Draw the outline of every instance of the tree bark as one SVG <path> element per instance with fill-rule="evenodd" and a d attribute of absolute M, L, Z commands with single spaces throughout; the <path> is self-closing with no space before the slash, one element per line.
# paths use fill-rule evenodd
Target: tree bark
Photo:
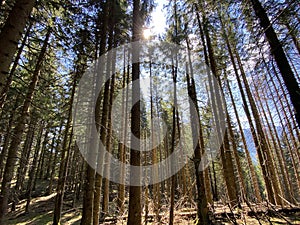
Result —
<path fill-rule="evenodd" d="M 38 163 L 38 158 L 42 136 L 43 135 L 44 123 L 45 122 L 40 122 L 40 128 L 39 128 L 37 140 L 34 153 L 33 160 L 31 167 L 29 171 L 29 175 L 26 192 L 25 197 L 26 195 L 26 203 L 25 212 L 28 213 L 29 213 L 29 209 L 30 205 L 32 192 L 33 188 L 35 175 L 37 174 L 36 171 Z"/>
<path fill-rule="evenodd" d="M 7 78 L 5 86 L 1 89 L 1 86 L 0 89 L 0 108 L 1 110 L 6 100 L 8 90 L 9 90 L 11 82 L 12 82 L 13 78 L 13 76 L 17 67 L 27 40 L 31 30 L 32 24 L 33 23 L 30 23 L 23 38 L 22 42 L 18 50 L 12 67 Z"/>
<path fill-rule="evenodd" d="M 41 51 L 39 55 L 30 85 L 29 85 L 25 100 L 22 109 L 20 117 L 18 119 L 17 124 L 13 132 L 15 138 L 11 142 L 8 152 L 8 156 L 4 172 L 4 175 L 2 183 L 0 201 L 0 224 L 3 225 L 3 218 L 6 213 L 7 209 L 9 193 L 10 183 L 13 177 L 13 173 L 15 168 L 16 160 L 18 152 L 18 148 L 21 142 L 22 136 L 29 112 L 28 111 L 30 107 L 34 95 L 36 84 L 37 86 L 39 74 L 46 52 L 51 33 L 51 29 L 49 28 L 46 35 Z"/>
<path fill-rule="evenodd" d="M 124 186 L 125 178 L 125 173 L 126 173 L 124 164 L 126 163 L 126 151 L 127 149 L 125 144 L 123 144 L 127 142 L 127 131 L 128 121 L 129 119 L 127 115 L 128 113 L 128 97 L 129 93 L 128 88 L 125 88 L 129 83 L 130 66 L 128 64 L 127 68 L 124 68 L 123 78 L 122 91 L 122 118 L 124 118 L 121 129 L 122 133 L 122 144 L 121 141 L 118 145 L 119 151 L 119 158 L 122 163 L 121 167 L 120 176 L 120 181 L 118 187 L 118 207 L 120 211 L 120 215 L 123 215 L 124 211 L 125 191 L 125 184 Z M 124 52 L 124 65 L 126 61 L 126 56 Z M 128 51 L 128 60 L 130 60 L 130 55 Z M 127 75 L 126 73 L 127 70 Z"/>
<path fill-rule="evenodd" d="M 24 182 L 28 166 L 29 159 L 32 145 L 33 143 L 34 134 L 36 123 L 36 117 L 32 116 L 28 129 L 26 136 L 26 138 L 21 154 L 19 166 L 17 170 L 17 179 L 16 184 L 12 191 L 13 191 L 13 195 L 12 197 L 13 201 L 11 207 L 12 211 L 15 211 L 19 196 L 24 186 Z"/>
<path fill-rule="evenodd" d="M 112 74 L 110 86 L 109 99 L 108 109 L 107 125 L 106 130 L 107 128 L 106 145 L 106 153 L 104 159 L 104 172 L 105 176 L 103 182 L 103 193 L 102 208 L 102 212 L 101 219 L 104 220 L 108 213 L 109 195 L 109 186 L 110 182 L 108 178 L 109 176 L 110 178 L 110 163 L 109 159 L 107 155 L 109 153 L 111 153 L 112 137 L 113 134 L 112 129 L 112 107 L 114 98 L 115 74 L 115 68 L 116 56 L 114 53 L 113 55 L 109 54 L 109 61 L 112 61 L 111 65 L 111 73 L 109 74 Z M 113 36 L 114 25 L 112 21 L 112 23 L 110 33 L 110 39 L 112 39 L 108 42 L 112 42 L 114 37 Z M 111 47 L 112 43 L 109 43 L 109 50 Z M 114 43 L 115 48 L 116 47 L 116 43 Z M 112 18 L 114 17 L 112 14 Z"/>
<path fill-rule="evenodd" d="M 251 0 L 256 16 L 259 18 L 260 24 L 263 29 L 268 42 L 270 46 L 272 55 L 273 55 L 279 69 L 282 77 L 289 93 L 291 101 L 294 107 L 296 120 L 298 124 L 298 127 L 300 127 L 300 90 L 299 85 L 294 75 L 282 46 L 272 25 L 267 15 L 266 11 L 263 7 L 259 0 Z"/>
<path fill-rule="evenodd" d="M 61 133 L 64 121 L 65 120 L 61 120 L 60 127 L 58 132 L 59 136 L 56 142 L 55 151 L 55 153 L 53 161 L 51 167 L 51 172 L 49 180 L 49 184 L 47 192 L 48 196 L 49 195 L 52 193 L 54 176 L 55 175 L 57 159 L 58 158 L 58 154 L 60 146 L 60 140 L 62 135 Z"/>
<path fill-rule="evenodd" d="M 104 86 L 104 93 L 102 98 L 97 102 L 96 111 L 97 116 L 96 121 L 97 130 L 100 131 L 100 137 L 101 143 L 105 146 L 107 132 L 106 129 L 106 125 L 108 113 L 108 108 L 109 86 L 110 83 L 104 75 L 101 70 L 98 76 L 99 80 L 104 78 L 105 83 Z M 100 213 L 100 203 L 103 177 L 101 172 L 98 171 L 103 171 L 103 164 L 104 160 L 103 160 L 105 149 L 102 149 L 98 155 L 97 160 L 97 167 L 98 173 L 95 174 L 95 187 L 93 203 L 93 225 L 97 225 L 99 223 Z M 99 53 L 100 57 L 99 60 L 101 61 L 104 54 L 106 50 L 108 21 L 109 17 L 108 14 L 111 3 L 106 1 L 104 7 L 101 19 L 102 19 L 102 29 L 100 39 L 100 48 Z M 106 61 L 106 66 L 109 72 L 110 66 L 109 68 L 110 62 L 108 58 Z M 100 111 L 101 101 L 103 98 L 102 106 L 102 111 Z M 104 66 L 105 62 L 102 62 Z M 111 40 L 110 41 L 111 44 Z"/>
<path fill-rule="evenodd" d="M 0 92 L 2 96 L 3 94 L 2 90 L 6 84 L 6 80 L 9 73 L 9 68 L 13 59 L 15 52 L 16 52 L 18 43 L 22 35 L 27 21 L 35 4 L 35 0 L 16 0 L 16 1 L 4 25 L 1 30 L 0 37 L 0 69 L 1 67 L 0 76 Z"/>
<path fill-rule="evenodd" d="M 132 100 L 133 104 L 131 111 L 131 129 L 132 133 L 131 136 L 130 165 L 139 167 L 141 158 L 140 149 L 136 150 L 134 148 L 139 148 L 140 143 L 139 140 L 135 140 L 135 138 L 140 139 L 140 83 L 139 79 L 140 75 L 140 66 L 138 62 L 132 64 Z M 129 208 L 127 225 L 141 225 L 142 222 L 141 217 L 142 210 L 141 205 L 141 187 L 131 185 L 129 189 Z M 140 0 L 133 0 L 133 41 L 139 41 L 142 25 L 140 7 Z M 141 179 L 141 174 L 140 170 L 131 171 L 130 172 L 130 181 L 139 180 Z M 140 52 L 138 50 L 134 50 L 132 56 L 133 62 L 138 61 Z"/>
<path fill-rule="evenodd" d="M 58 182 L 56 192 L 55 204 L 53 221 L 53 225 L 58 225 L 60 224 L 63 201 L 67 176 L 67 170 L 69 162 L 70 151 L 72 140 L 73 127 L 70 135 L 70 131 L 72 120 L 72 111 L 77 81 L 78 74 L 76 74 L 74 78 L 73 83 L 71 95 L 71 97 L 69 101 L 69 105 L 67 121 L 65 129 L 61 155 L 61 160 L 60 165 Z"/>
<path fill-rule="evenodd" d="M 196 143 L 196 146 L 194 146 L 194 164 L 196 180 L 197 194 L 197 212 L 198 220 L 197 224 L 210 224 L 210 220 L 208 214 L 209 210 L 208 209 L 208 203 L 206 195 L 205 183 L 204 178 L 205 180 L 205 170 L 199 167 L 201 161 L 202 155 L 204 152 L 204 143 L 202 127 L 201 123 L 200 118 L 198 103 L 196 93 L 195 83 L 193 75 L 193 71 L 191 65 L 190 56 L 189 61 L 190 71 L 187 67 L 187 77 L 188 95 L 192 102 L 190 102 L 190 111 L 192 134 L 193 139 L 196 139 L 192 142 Z M 192 121 L 196 121 L 199 123 L 199 127 L 197 127 L 197 123 Z M 189 49 L 189 43 L 187 38 L 188 51 Z M 195 108 L 192 107 L 193 104 Z"/>
<path fill-rule="evenodd" d="M 262 200 L 261 194 L 259 188 L 257 176 L 255 172 L 255 170 L 250 154 L 247 144 L 243 129 L 240 121 L 239 116 L 236 105 L 234 99 L 231 89 L 230 84 L 229 86 L 229 82 L 227 79 L 227 85 L 230 96 L 233 106 L 234 111 L 236 116 L 237 121 L 241 136 L 242 140 L 246 155 L 247 162 L 250 170 L 251 179 L 256 199 L 257 202 L 261 202 Z"/>
<path fill-rule="evenodd" d="M 274 199 L 274 203 L 279 205 L 283 202 L 279 195 L 281 195 L 281 191 L 279 183 L 277 174 L 275 172 L 275 168 L 271 152 L 267 144 L 267 140 L 265 135 L 263 129 L 259 114 L 248 83 L 245 72 L 242 65 L 240 57 L 236 49 L 234 50 L 235 54 L 240 71 L 249 101 L 250 105 L 253 115 L 256 127 L 257 132 L 258 144 L 257 142 L 258 155 L 260 155 L 260 163 L 262 168 L 265 167 L 265 172 L 264 177 L 266 184 L 266 186 L 271 185 L 267 189 L 269 199 Z M 237 76 L 238 80 L 240 78 Z"/>
<path fill-rule="evenodd" d="M 11 137 L 11 133 L 14 120 L 16 116 L 15 113 L 11 113 L 7 127 L 7 128 L 5 132 L 6 133 L 4 137 L 3 145 L 2 146 L 2 150 L 0 156 L 0 182 L 2 182 L 3 176 L 3 172 L 5 165 L 7 154 L 9 146 L 9 144 Z M 15 102 L 15 103 L 13 107 L 13 111 L 16 111 L 18 107 L 19 100 L 19 96 L 17 96 Z"/>

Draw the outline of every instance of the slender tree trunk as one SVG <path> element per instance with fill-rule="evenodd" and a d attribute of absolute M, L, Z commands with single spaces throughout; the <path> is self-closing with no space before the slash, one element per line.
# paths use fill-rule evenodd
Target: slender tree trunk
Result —
<path fill-rule="evenodd" d="M 274 134 L 278 139 L 278 137 L 277 132 L 268 103 L 265 104 L 266 106 L 263 105 L 262 100 L 259 95 L 258 89 L 257 85 L 254 84 L 256 90 L 258 103 L 260 103 L 261 107 L 261 111 L 263 115 L 268 126 L 273 145 L 277 158 L 278 163 L 279 165 L 280 171 L 276 172 L 281 173 L 283 180 L 283 185 L 286 196 L 288 201 L 293 203 L 293 197 L 292 190 L 290 186 L 289 177 L 288 179 L 288 174 L 286 171 L 286 167 L 285 160 L 282 156 L 283 149 L 281 147 L 279 139 L 275 140 Z M 262 90 L 261 96 L 266 100 L 268 100 L 267 99 L 264 92 Z M 272 129 L 270 123 L 267 118 L 270 118 L 272 126 Z M 268 115 L 267 116 L 266 109 L 268 113 Z M 279 143 L 279 145 L 276 144 Z"/>
<path fill-rule="evenodd" d="M 28 129 L 25 142 L 21 154 L 19 166 L 17 170 L 17 179 L 16 184 L 12 191 L 13 191 L 13 195 L 12 197 L 13 201 L 11 207 L 12 211 L 15 211 L 19 196 L 24 186 L 24 182 L 28 166 L 29 159 L 34 136 L 34 134 L 36 123 L 36 117 L 32 116 Z"/>
<path fill-rule="evenodd" d="M 53 133 L 53 135 L 50 147 L 49 155 L 47 163 L 47 167 L 46 165 L 47 168 L 44 178 L 46 180 L 50 178 L 51 171 L 53 158 L 53 154 L 54 155 L 56 154 L 52 151 L 55 151 L 55 147 L 54 147 L 56 139 L 56 133 Z"/>
<path fill-rule="evenodd" d="M 35 4 L 35 0 L 16 0 L 16 1 L 4 25 L 1 30 L 0 37 L 0 69 L 1 67 L 0 76 L 0 92 L 1 94 L 0 99 L 2 99 L 2 95 L 7 93 L 1 92 L 6 84 L 6 80 L 9 73 L 9 68 L 13 59 L 15 52 L 16 52 L 18 43 L 22 35 L 28 19 Z"/>
<path fill-rule="evenodd" d="M 32 25 L 32 23 L 30 23 L 27 29 L 21 44 L 15 57 L 13 65 L 9 73 L 9 75 L 7 78 L 5 86 L 1 89 L 1 86 L 0 89 L 0 108 L 1 110 L 6 100 L 8 90 L 9 90 L 13 77 L 13 76 L 18 65 L 20 59 L 28 37 L 30 33 Z M 3 76 L 2 73 L 1 76 Z"/>
<path fill-rule="evenodd" d="M 0 224 L 2 225 L 4 216 L 6 214 L 8 202 L 10 183 L 13 177 L 14 170 L 15 168 L 16 160 L 18 153 L 18 148 L 21 142 L 21 141 L 28 115 L 28 111 L 30 107 L 38 81 L 39 74 L 46 52 L 51 32 L 50 27 L 47 32 L 45 40 L 38 58 L 31 82 L 28 88 L 28 90 L 22 109 L 20 117 L 18 119 L 17 124 L 13 132 L 15 138 L 11 142 L 8 152 L 7 160 L 4 172 L 4 175 L 1 188 L 0 205 Z"/>
<path fill-rule="evenodd" d="M 230 137 L 229 139 L 232 145 L 233 155 L 234 160 L 236 163 L 238 177 L 238 181 L 240 189 L 240 192 L 239 194 L 241 197 L 242 202 L 246 197 L 246 187 L 242 172 L 242 166 L 240 161 L 240 157 L 238 153 L 237 145 L 234 134 L 231 119 L 229 114 L 227 111 L 228 125 L 229 137 Z"/>
<path fill-rule="evenodd" d="M 234 170 L 232 154 L 230 149 L 228 133 L 226 132 L 224 137 L 224 141 L 221 147 L 221 156 L 223 167 L 224 176 L 227 188 L 231 206 L 235 206 L 238 202 L 237 195 L 237 190 L 236 185 L 234 179 Z M 207 19 L 205 13 L 206 12 L 202 12 L 203 21 L 202 22 L 204 25 L 202 34 L 204 35 L 207 47 L 207 56 L 210 64 L 209 64 L 213 75 L 217 78 L 220 84 L 220 79 L 217 70 L 217 66 L 214 53 L 213 48 L 208 29 Z M 217 114 L 216 106 L 222 107 L 222 103 L 219 101 L 221 100 L 219 91 L 214 88 L 217 85 L 215 80 L 209 77 L 209 81 L 210 89 L 215 91 L 215 93 L 211 92 L 212 104 L 214 108 L 213 110 L 215 119 L 216 119 L 216 123 L 217 127 L 218 127 L 221 120 Z M 216 128 L 219 130 L 221 128 Z M 200 21 L 200 19 L 197 20 Z M 218 140 L 221 141 L 223 140 Z"/>
<path fill-rule="evenodd" d="M 287 108 L 287 110 L 282 110 L 284 116 L 287 122 L 288 129 L 291 130 L 295 130 L 296 136 L 297 134 L 298 139 L 300 139 L 300 132 L 294 117 L 293 116 L 293 112 L 289 103 L 288 98 L 285 92 L 285 88 L 283 86 L 282 82 L 279 77 L 273 61 L 272 62 L 272 68 L 275 76 L 278 81 L 279 85 L 275 83 L 274 77 L 265 60 L 265 58 L 263 55 L 263 60 L 264 64 L 267 69 L 269 76 L 269 80 L 270 80 L 275 91 L 279 102 L 282 109 Z M 275 97 L 269 82 L 267 82 L 267 84 L 271 94 Z M 291 136 L 292 139 L 294 144 L 296 143 L 296 137 L 295 139 L 294 134 L 292 131 Z M 277 104 L 274 98 L 272 98 L 275 105 Z M 276 111 L 279 111 L 278 107 L 275 107 Z M 281 118 L 281 113 L 278 113 L 279 117 Z M 283 102 L 286 102 L 286 105 L 284 106 Z M 295 129 L 291 129 L 292 126 Z M 288 116 L 289 113 L 289 120 L 287 114 Z M 267 79 L 267 77 L 264 78 Z M 281 94 L 280 92 L 281 89 Z M 296 149 L 296 144 L 295 147 Z"/>
<path fill-rule="evenodd" d="M 11 137 L 11 133 L 14 120 L 16 115 L 14 114 L 16 113 L 11 113 L 7 127 L 7 128 L 5 132 L 6 133 L 4 137 L 3 145 L 2 146 L 2 150 L 0 156 L 0 182 L 2 182 L 3 176 L 3 172 L 5 165 L 5 163 L 9 146 L 9 144 Z M 19 101 L 19 96 L 17 96 L 16 99 L 13 109 L 13 111 L 17 111 L 17 109 Z"/>
<path fill-rule="evenodd" d="M 97 130 L 101 131 L 100 132 L 100 138 L 101 142 L 105 147 L 107 131 L 106 132 L 107 125 L 106 127 L 108 112 L 108 106 L 109 88 L 110 82 L 105 77 L 102 71 L 99 72 L 102 73 L 97 76 L 101 77 L 98 79 L 103 79 L 103 76 L 105 81 L 102 108 L 102 112 L 100 112 L 100 107 L 102 98 L 98 101 L 99 107 L 96 106 L 97 116 L 99 120 Z M 98 162 L 97 169 L 98 173 L 95 174 L 95 187 L 93 203 L 93 225 L 98 225 L 100 216 L 100 203 L 102 187 L 102 182 L 103 178 L 100 171 L 104 170 L 103 169 L 104 155 L 105 149 L 102 149 L 98 155 Z M 107 1 L 104 6 L 102 18 L 103 22 L 102 23 L 102 28 L 100 40 L 100 52 L 99 50 L 100 61 L 102 60 L 101 56 L 105 53 L 106 49 L 107 35 L 109 15 L 109 10 L 112 2 Z M 106 59 L 106 64 L 107 71 L 110 71 L 110 59 Z M 105 62 L 102 62 L 104 66 Z M 111 44 L 110 49 L 113 45 Z M 111 40 L 108 41 L 112 43 Z"/>
<path fill-rule="evenodd" d="M 104 185 L 103 192 L 102 209 L 102 213 L 101 218 L 104 219 L 108 213 L 109 195 L 109 186 L 110 182 L 108 178 L 109 176 L 110 178 L 110 162 L 107 154 L 111 152 L 112 138 L 112 107 L 114 98 L 115 74 L 115 68 L 116 56 L 114 53 L 113 55 L 109 54 L 110 55 L 110 59 L 108 60 L 112 61 L 111 68 L 111 75 L 112 73 L 110 88 L 108 109 L 107 126 L 106 147 L 106 153 L 104 159 L 105 160 L 104 165 L 104 172 L 105 176 L 103 182 L 103 187 Z M 114 26 L 112 25 L 110 33 L 110 42 L 114 41 L 113 40 L 113 34 Z M 110 47 L 112 43 L 109 43 L 109 47 Z M 115 48 L 116 47 L 116 43 L 114 43 Z"/>
<path fill-rule="evenodd" d="M 50 131 L 49 126 L 48 128 L 48 124 L 47 123 L 46 131 L 43 136 L 43 141 L 41 146 L 38 147 L 41 147 L 41 152 L 38 157 L 38 163 L 37 168 L 35 173 L 37 174 L 34 177 L 33 191 L 34 190 L 35 190 L 37 182 L 38 178 L 39 180 L 39 174 L 42 172 L 40 172 L 42 168 L 41 166 L 42 164 L 42 159 L 44 158 L 45 150 L 46 141 L 48 137 L 48 135 Z"/>
<path fill-rule="evenodd" d="M 300 89 L 297 81 L 294 75 L 287 58 L 282 46 L 269 19 L 265 10 L 259 0 L 251 0 L 256 16 L 259 18 L 260 24 L 263 29 L 268 42 L 271 48 L 271 52 L 276 62 L 288 91 L 290 96 L 290 98 L 295 110 L 295 115 L 299 128 L 300 126 Z"/>
<path fill-rule="evenodd" d="M 125 172 L 126 154 L 126 144 L 122 144 L 127 142 L 127 133 L 128 119 L 127 115 L 128 111 L 127 112 L 128 104 L 128 97 L 129 93 L 128 88 L 124 87 L 129 84 L 129 80 L 130 68 L 128 64 L 127 68 L 124 68 L 123 78 L 122 93 L 122 118 L 124 118 L 121 129 L 122 133 L 122 138 L 123 143 L 120 143 L 119 144 L 119 158 L 122 163 L 120 174 L 120 181 L 118 187 L 118 207 L 120 211 L 120 215 L 123 215 L 124 211 L 125 191 L 125 186 L 124 184 L 125 180 L 125 176 L 126 170 Z M 126 62 L 125 53 L 124 51 L 124 53 L 124 66 Z M 130 55 L 128 51 L 128 62 L 130 59 Z M 127 69 L 127 73 L 126 75 L 126 71 Z"/>
<path fill-rule="evenodd" d="M 44 122 L 40 122 L 40 127 L 38 133 L 37 142 L 35 148 L 32 165 L 29 171 L 29 177 L 27 185 L 26 196 L 26 202 L 25 213 L 29 213 L 29 208 L 31 200 L 32 190 L 33 190 L 34 178 L 36 174 L 36 171 L 38 162 L 38 158 L 42 136 L 44 127 Z"/>
<path fill-rule="evenodd" d="M 138 61 L 140 53 L 138 49 L 132 52 L 132 59 L 134 63 L 132 65 L 132 102 L 133 104 L 131 112 L 131 127 L 132 133 L 131 138 L 130 165 L 139 167 L 140 165 L 141 156 L 140 149 L 135 149 L 140 147 L 140 141 L 134 138 L 140 139 L 140 83 L 139 79 L 140 75 L 140 66 Z M 141 205 L 141 186 L 133 186 L 132 182 L 129 191 L 129 208 L 127 225 L 141 225 L 142 222 L 141 217 L 142 210 Z M 142 25 L 140 7 L 140 0 L 133 0 L 133 41 L 139 41 Z M 130 170 L 130 181 L 140 181 L 141 177 L 141 173 L 139 169 L 134 171 Z"/>
<path fill-rule="evenodd" d="M 200 16 L 200 11 L 197 4 L 194 4 L 196 11 L 196 18 L 197 20 L 200 33 L 200 37 L 202 42 L 203 49 L 205 62 L 208 67 L 211 63 L 214 70 L 215 68 L 216 70 L 213 53 L 211 46 L 210 39 L 208 34 L 207 25 L 207 20 L 202 6 L 202 21 L 201 23 Z M 214 162 L 212 162 L 212 166 L 214 177 L 214 185 L 213 189 L 214 194 L 213 198 L 216 200 L 218 199 L 218 195 L 217 184 L 215 167 Z M 216 104 L 215 97 L 213 91 L 211 93 L 211 97 L 212 103 L 214 110 L 214 114 L 216 121 L 217 119 L 216 125 L 219 126 L 218 122 L 219 120 L 216 116 L 216 110 L 215 108 Z M 209 77 L 209 84 L 212 91 L 213 89 L 212 80 L 210 76 Z M 206 195 L 207 196 L 210 192 L 207 184 Z M 206 179 L 210 178 L 206 175 L 205 176 L 205 182 L 208 183 Z M 212 202 L 213 201 L 209 199 L 211 198 L 209 195 L 208 199 L 209 203 L 210 201 Z M 201 1 L 199 1 L 199 5 L 203 5 Z M 213 71 L 213 75 L 216 75 L 216 71 Z M 219 127 L 218 129 L 217 127 L 218 131 L 220 131 Z M 191 70 L 192 72 L 192 67 Z M 209 172 L 204 172 L 207 173 Z"/>
<path fill-rule="evenodd" d="M 290 157 L 292 162 L 293 168 L 295 175 L 295 180 L 297 184 L 297 188 L 299 191 L 300 185 L 300 178 L 297 170 L 297 166 L 296 165 L 298 164 L 295 159 L 295 157 L 293 154 L 293 149 L 296 149 L 296 145 L 295 143 L 296 141 L 290 124 L 289 123 L 286 112 L 283 110 L 283 112 L 281 113 L 278 108 L 279 107 L 275 107 L 276 113 L 278 114 L 279 118 L 280 124 L 283 128 L 287 126 L 294 144 L 294 146 L 291 146 L 291 144 L 289 141 L 287 145 L 289 157 Z M 272 91 L 270 91 L 272 100 L 275 105 L 277 104 L 275 100 L 275 97 Z M 281 115 L 282 113 L 286 119 L 286 123 L 284 123 L 281 117 Z M 278 94 L 276 86 L 274 82 L 272 82 L 273 86 Z M 288 136 L 284 128 L 283 130 L 285 131 L 282 133 L 285 133 L 287 137 L 289 137 Z M 283 105 L 281 101 L 282 100 L 279 100 L 282 107 L 283 109 Z M 282 149 L 281 149 L 280 153 L 283 154 L 283 153 Z M 279 146 L 281 141 L 279 141 L 279 142 Z M 275 129 L 274 127 L 274 131 L 276 131 Z M 284 159 L 283 155 L 282 154 L 283 159 Z M 277 137 L 278 139 L 279 140 L 279 137 Z"/>
<path fill-rule="evenodd" d="M 210 224 L 210 220 L 208 214 L 209 210 L 208 209 L 208 204 L 205 186 L 205 171 L 200 166 L 201 159 L 204 152 L 204 145 L 203 132 L 201 123 L 200 119 L 199 110 L 196 93 L 195 83 L 193 75 L 193 72 L 191 64 L 190 57 L 189 58 L 189 63 L 190 71 L 187 67 L 187 75 L 188 95 L 192 102 L 190 102 L 190 111 L 192 132 L 192 136 L 194 140 L 193 143 L 196 143 L 196 146 L 193 146 L 194 150 L 194 164 L 196 180 L 197 194 L 197 207 L 198 225 L 203 224 Z M 189 43 L 187 39 L 188 49 L 189 51 Z M 199 127 L 197 127 L 197 122 L 199 123 Z M 195 107 L 193 109 L 192 105 Z"/>
<path fill-rule="evenodd" d="M 176 86 L 177 78 L 177 69 L 176 65 L 172 67 L 173 78 L 173 82 L 174 86 L 173 85 L 174 102 L 172 108 L 172 128 L 171 145 L 171 149 L 170 154 L 172 154 L 174 152 L 176 143 L 176 118 L 177 114 L 176 113 L 177 97 L 177 84 Z M 175 169 L 174 164 L 176 164 L 171 162 L 171 173 L 173 174 L 171 178 L 171 183 L 170 202 L 169 222 L 169 225 L 173 225 L 174 221 L 174 213 L 175 201 L 175 197 L 176 181 L 175 183 L 176 178 L 176 174 L 174 174 Z"/>
<path fill-rule="evenodd" d="M 251 158 L 249 150 L 247 144 L 243 129 L 240 121 L 239 116 L 235 102 L 233 96 L 229 83 L 228 79 L 227 81 L 227 85 L 229 92 L 230 96 L 233 106 L 237 121 L 238 125 L 241 135 L 242 140 L 246 155 L 247 162 L 250 170 L 251 180 L 252 181 L 251 183 L 253 186 L 254 191 L 257 202 L 261 202 L 262 200 L 259 188 L 257 176 L 255 172 L 254 166 Z"/>
<path fill-rule="evenodd" d="M 253 115 L 256 126 L 256 129 L 258 134 L 257 136 L 259 141 L 259 145 L 258 146 L 262 155 L 261 161 L 260 162 L 262 167 L 266 167 L 266 172 L 267 170 L 270 175 L 270 177 L 268 178 L 269 175 L 265 174 L 265 177 L 267 180 L 265 180 L 266 183 L 269 182 L 271 183 L 274 190 L 273 191 L 273 197 L 270 196 L 272 192 L 270 188 L 268 193 L 271 198 L 275 197 L 275 199 L 274 203 L 276 203 L 280 205 L 282 201 L 279 195 L 281 195 L 281 191 L 279 183 L 277 174 L 275 172 L 275 168 L 271 152 L 267 144 L 266 136 L 265 136 L 258 111 L 252 95 L 251 92 L 243 67 L 241 60 L 238 53 L 235 48 L 235 53 L 243 81 L 249 101 Z M 270 179 L 272 180 L 267 181 Z"/>
<path fill-rule="evenodd" d="M 49 180 L 49 184 L 47 192 L 48 196 L 49 195 L 52 193 L 53 189 L 53 182 L 56 170 L 56 165 L 59 151 L 60 145 L 60 141 L 59 141 L 61 137 L 61 133 L 64 121 L 62 119 L 58 133 L 59 135 L 56 146 L 55 147 L 55 153 L 53 161 L 51 167 L 51 171 Z"/>
<path fill-rule="evenodd" d="M 49 136 L 50 130 L 50 126 L 52 125 L 48 124 L 49 128 L 48 126 L 47 131 L 45 134 L 42 146 L 41 158 L 40 156 L 38 171 L 37 170 L 38 176 L 37 174 L 36 179 L 42 179 L 44 175 L 44 171 L 45 171 L 44 165 L 46 157 L 47 152 L 48 154 L 47 147 L 49 146 L 47 146 L 49 139 L 48 134 Z"/>
<path fill-rule="evenodd" d="M 151 129 L 152 131 L 156 130 L 158 127 L 154 125 L 155 111 L 154 113 L 153 91 L 154 87 L 153 86 L 152 63 L 152 59 L 150 59 L 149 67 L 150 79 L 150 107 L 151 125 Z M 159 214 L 160 204 L 160 200 L 159 185 L 160 184 L 157 183 L 153 184 L 153 199 L 154 211 L 156 219 L 156 221 L 160 221 Z M 158 161 L 157 156 L 157 142 L 158 144 L 157 136 L 153 131 L 151 137 L 152 149 L 152 163 L 153 165 L 157 164 Z M 154 167 L 152 176 L 154 181 L 158 179 L 158 172 L 159 172 L 157 167 Z"/>
<path fill-rule="evenodd" d="M 73 83 L 71 95 L 71 97 L 69 101 L 69 108 L 67 120 L 62 147 L 61 158 L 58 182 L 56 192 L 55 204 L 53 220 L 53 225 L 59 225 L 61 222 L 61 217 L 65 187 L 67 176 L 70 153 L 70 150 L 72 141 L 73 127 L 70 135 L 70 131 L 72 120 L 72 111 L 75 93 L 77 82 L 77 77 L 80 77 L 77 73 L 74 78 Z M 78 72 L 80 71 L 75 71 Z"/>

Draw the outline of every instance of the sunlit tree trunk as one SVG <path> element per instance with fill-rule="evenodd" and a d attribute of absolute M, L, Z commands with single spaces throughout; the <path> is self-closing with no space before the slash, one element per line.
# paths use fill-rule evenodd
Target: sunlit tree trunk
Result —
<path fill-rule="evenodd" d="M 227 85 L 230 96 L 237 121 L 241 136 L 242 140 L 246 155 L 247 162 L 250 170 L 251 179 L 255 195 L 257 202 L 261 202 L 262 201 L 261 194 L 259 188 L 257 176 L 255 170 L 250 154 L 247 144 L 245 136 L 241 123 L 239 115 L 235 102 L 231 89 L 228 79 L 227 81 Z"/>
<path fill-rule="evenodd" d="M 258 143 L 257 141 L 256 145 L 260 163 L 262 168 L 268 195 L 269 200 L 274 204 L 281 204 L 282 202 L 280 197 L 281 193 L 281 189 L 280 188 L 277 174 L 275 172 L 275 168 L 271 153 L 269 148 L 267 144 L 266 136 L 265 136 L 258 111 L 249 86 L 239 54 L 235 48 L 234 52 L 236 57 L 240 72 L 245 88 L 249 102 L 253 115 L 256 127 L 257 136 L 252 138 L 257 139 Z M 238 75 L 237 78 L 241 91 L 242 91 L 241 81 Z"/>
<path fill-rule="evenodd" d="M 259 0 L 251 0 L 252 5 L 256 15 L 260 22 L 260 24 L 264 31 L 266 37 L 271 49 L 271 54 L 273 55 L 281 74 L 290 96 L 290 98 L 295 110 L 295 115 L 299 128 L 300 124 L 300 89 L 297 81 L 291 68 L 285 53 L 282 46 L 272 25 L 267 15 L 266 11 L 263 7 Z"/>
<path fill-rule="evenodd" d="M 268 127 L 271 138 L 276 155 L 280 170 L 277 170 L 278 173 L 281 173 L 283 180 L 283 185 L 287 198 L 288 201 L 293 203 L 293 196 L 288 175 L 286 171 L 286 165 L 285 160 L 282 154 L 283 152 L 283 148 L 282 150 L 280 142 L 277 132 L 272 115 L 267 101 L 264 108 L 264 106 L 262 100 L 260 96 L 261 94 L 263 99 L 267 100 L 264 91 L 260 91 L 263 93 L 259 93 L 258 87 L 254 83 L 254 86 L 256 90 L 257 96 L 256 94 L 257 102 L 259 103 L 261 111 L 264 117 Z M 276 141 L 274 136 L 276 136 L 277 140 Z M 268 118 L 270 118 L 270 122 L 269 123 Z M 271 126 L 272 123 L 272 128 Z"/>
<path fill-rule="evenodd" d="M 232 147 L 233 155 L 233 161 L 237 162 L 236 163 L 238 178 L 239 178 L 238 180 L 240 191 L 239 195 L 241 196 L 241 201 L 243 201 L 246 196 L 246 187 L 245 182 L 243 176 L 242 166 L 240 161 L 240 157 L 238 153 L 237 144 L 233 130 L 231 119 L 227 111 L 227 119 L 229 135 L 229 139 L 231 143 Z"/>

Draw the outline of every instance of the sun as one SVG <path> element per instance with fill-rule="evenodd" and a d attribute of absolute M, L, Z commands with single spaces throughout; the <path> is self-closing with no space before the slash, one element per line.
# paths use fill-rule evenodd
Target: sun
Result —
<path fill-rule="evenodd" d="M 147 28 L 143 30 L 143 36 L 145 39 L 149 39 L 150 38 L 152 34 L 150 29 L 148 28 Z"/>

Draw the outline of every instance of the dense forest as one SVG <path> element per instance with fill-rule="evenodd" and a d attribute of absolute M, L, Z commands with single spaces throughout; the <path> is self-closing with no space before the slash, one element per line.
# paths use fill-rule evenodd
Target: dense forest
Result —
<path fill-rule="evenodd" d="M 249 0 L 225 1 L 197 0 L 129 0 L 1 0 L 0 22 L 0 224 L 78 224 L 82 225 L 119 224 L 137 225 L 151 224 L 300 224 L 300 5 L 298 0 Z"/>

